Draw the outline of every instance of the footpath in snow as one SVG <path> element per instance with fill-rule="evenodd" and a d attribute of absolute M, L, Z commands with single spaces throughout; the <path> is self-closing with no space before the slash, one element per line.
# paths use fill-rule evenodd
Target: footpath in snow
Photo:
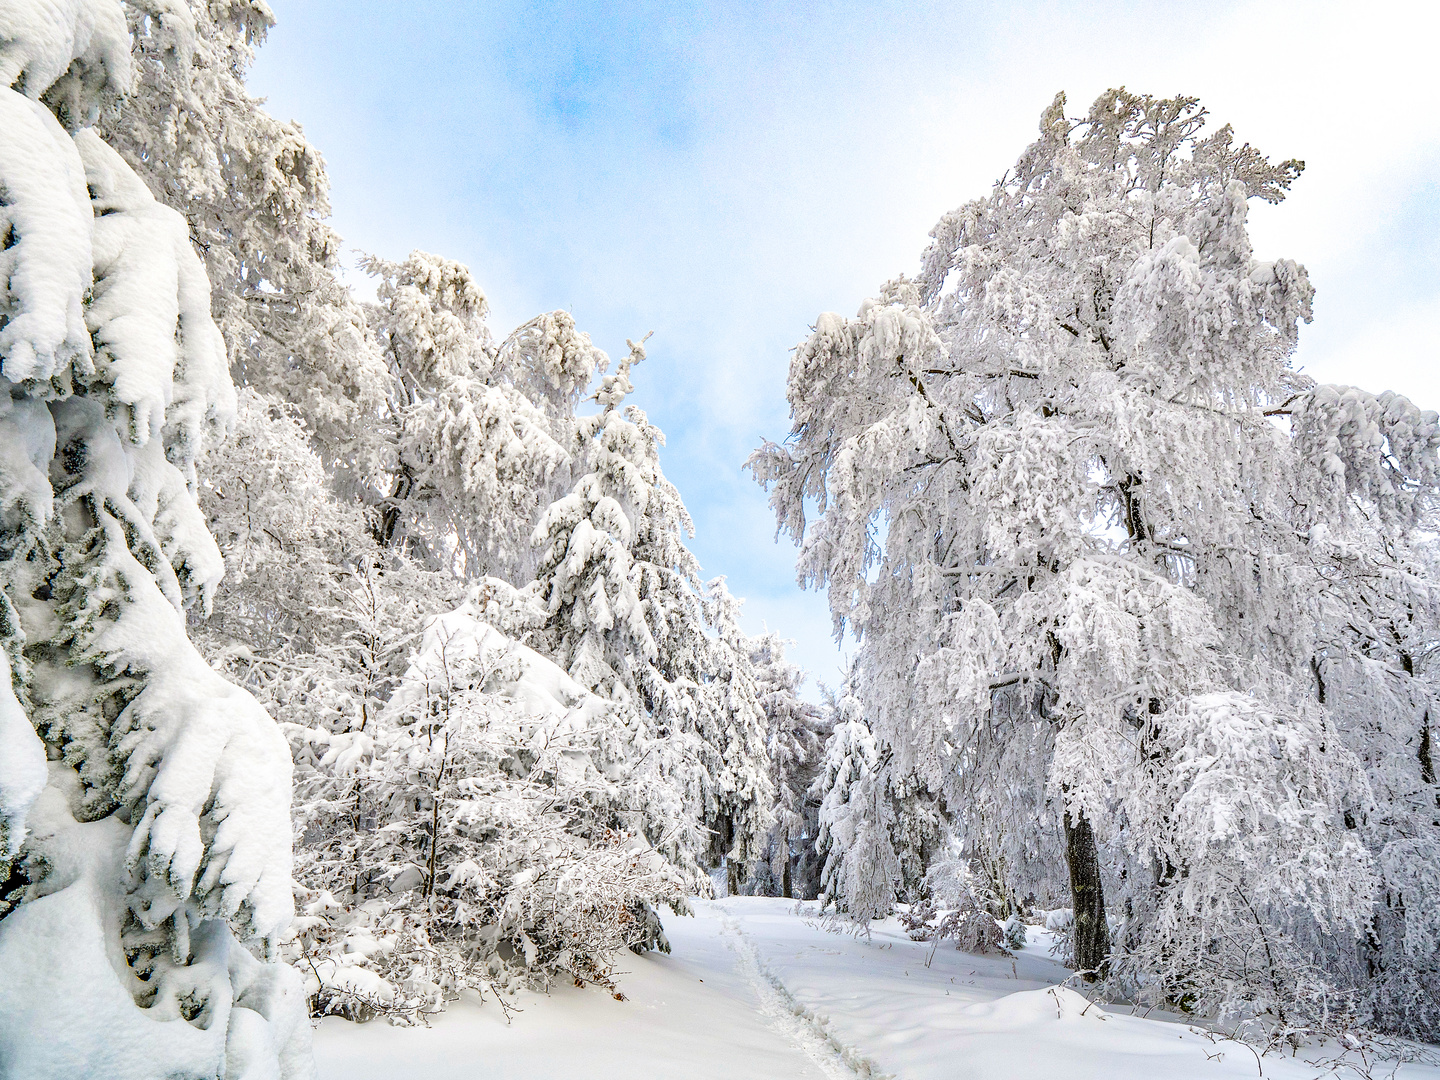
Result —
<path fill-rule="evenodd" d="M 1039 935 L 1013 958 L 976 956 L 909 940 L 893 920 L 878 924 L 867 938 L 826 932 L 788 900 L 737 897 L 695 903 L 696 917 L 664 919 L 674 953 L 630 958 L 620 979 L 623 1002 L 598 989 L 558 988 L 551 996 L 524 994 L 509 1025 L 495 1002 L 458 1001 L 428 1029 L 324 1020 L 315 1038 L 321 1080 L 672 1080 L 848 1080 L 853 1077 L 934 1080 L 1215 1080 L 1259 1076 L 1290 1080 L 1362 1074 L 1308 1064 L 1305 1057 L 1267 1057 L 1261 1063 L 1243 1044 L 1209 1039 L 1179 1024 L 1106 1011 L 1058 984 L 1070 973 L 1048 957 L 1049 936 Z M 1395 1073 L 1397 1080 L 1440 1080 L 1440 1069 L 1406 1064 Z M 1377 1080 L 1394 1066 L 1373 1070 Z"/>

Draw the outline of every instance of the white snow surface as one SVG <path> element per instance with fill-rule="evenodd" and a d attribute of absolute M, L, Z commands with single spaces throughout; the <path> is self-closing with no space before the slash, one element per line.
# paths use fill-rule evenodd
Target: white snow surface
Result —
<path fill-rule="evenodd" d="M 0 304 L 9 317 L 0 332 L 0 375 L 14 383 L 48 380 L 73 368 L 83 375 L 92 371 L 91 348 L 81 306 L 92 277 L 91 212 L 83 165 L 73 142 L 47 108 L 14 91 L 0 86 L 0 185 L 6 194 L 0 217 Z"/>
<path fill-rule="evenodd" d="M 9 658 L 0 648 L 0 860 L 11 860 L 18 852 L 25 835 L 25 823 L 28 810 L 46 786 L 48 770 L 44 744 L 35 732 L 14 693 Z"/>
<path fill-rule="evenodd" d="M 236 942 L 223 922 L 209 919 L 191 926 L 192 964 L 171 968 L 172 979 L 148 1010 L 138 1007 L 134 998 L 136 979 L 118 945 L 126 901 L 112 883 L 123 879 L 129 828 L 113 816 L 86 823 L 77 822 L 68 808 L 79 782 L 72 771 L 58 763 L 30 815 L 30 827 L 43 843 L 50 866 L 44 894 L 14 909 L 0 928 L 0 1080 L 100 1080 L 150 1080 L 158 1076 L 224 1076 L 233 1080 L 275 1080 L 282 1075 L 308 1080 L 313 1076 L 300 978 L 292 968 L 259 962 Z M 208 990 L 204 1011 L 190 1023 L 180 1017 L 178 998 L 202 985 Z"/>
<path fill-rule="evenodd" d="M 814 904 L 749 896 L 694 902 L 695 918 L 664 915 L 673 954 L 628 958 L 620 981 L 624 1002 L 598 989 L 557 988 L 551 995 L 521 994 L 509 1025 L 494 1000 L 462 999 L 425 1030 L 325 1019 L 314 1037 L 320 1080 L 545 1080 L 563 1078 L 646 1080 L 848 1080 L 853 1077 L 905 1080 L 1218 1080 L 1257 1075 L 1257 1058 L 1244 1045 L 1207 1036 L 1181 1022 L 1132 1016 L 1120 1007 L 1095 1006 L 1062 982 L 1070 973 L 1048 956 L 1051 934 L 1031 928 L 1028 944 L 1013 957 L 977 956 L 908 939 L 894 919 L 875 924 L 869 937 L 826 932 L 814 918 Z M 1302 1048 L 1296 1057 L 1266 1056 L 1263 1076 L 1289 1080 L 1316 1077 L 1322 1050 Z M 1440 1068 L 1407 1063 L 1394 1074 L 1401 1080 L 1440 1080 Z"/>

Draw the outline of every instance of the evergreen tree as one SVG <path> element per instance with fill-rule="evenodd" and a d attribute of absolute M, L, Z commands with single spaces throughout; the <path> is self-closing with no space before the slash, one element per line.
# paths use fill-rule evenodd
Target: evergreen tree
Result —
<path fill-rule="evenodd" d="M 765 855 L 773 816 L 775 791 L 765 713 L 752 660 L 750 642 L 738 626 L 740 603 L 730 595 L 722 577 L 706 584 L 707 621 L 716 630 L 701 687 L 700 734 L 707 747 L 713 747 L 719 760 L 710 773 L 719 804 L 712 851 L 720 855 L 727 869 L 727 892 L 736 895 Z"/>
<path fill-rule="evenodd" d="M 184 0 L 123 0 L 132 39 L 133 86 L 125 98 L 109 98 L 100 112 L 98 129 L 160 201 L 182 212 L 213 287 L 212 311 L 224 337 L 233 380 L 296 406 L 315 444 L 339 479 L 362 490 L 375 482 L 384 465 L 384 447 L 376 421 L 385 406 L 386 368 L 363 314 L 338 275 L 341 241 L 327 222 L 329 182 L 322 157 L 296 124 L 275 120 L 243 84 L 254 54 L 273 24 L 273 15 L 261 0 L 223 0 L 201 3 Z"/>
<path fill-rule="evenodd" d="M 255 958 L 245 945 L 270 955 L 292 917 L 289 805 L 290 763 L 284 740 L 254 698 L 217 676 L 186 638 L 184 610 L 210 601 L 223 565 L 195 501 L 197 463 L 206 442 L 223 433 L 236 408 L 220 334 L 211 318 L 209 286 L 182 217 L 159 204 L 125 161 L 90 128 L 104 93 L 120 93 L 129 83 L 129 43 L 119 5 L 95 2 L 9 5 L 0 46 L 0 176 L 4 271 L 0 275 L 0 375 L 4 388 L 0 630 L 8 662 L 0 703 L 6 739 L 24 749 L 0 761 L 4 855 L 0 896 L 0 1059 L 16 1074 L 165 1075 L 200 1078 L 250 1070 L 288 1077 L 313 1076 L 299 979 L 290 968 Z M 136 1059 L 114 1060 L 122 1043 Z"/>
<path fill-rule="evenodd" d="M 834 906 L 859 923 L 890 915 L 896 901 L 901 869 L 891 839 L 893 820 L 890 804 L 885 796 L 879 748 L 865 720 L 859 700 L 848 693 L 838 699 L 832 735 L 826 743 L 824 765 L 811 791 L 820 799 L 817 851 L 823 860 L 820 897 L 822 907 Z"/>
<path fill-rule="evenodd" d="M 818 803 L 807 794 L 817 779 L 823 756 L 826 727 L 818 709 L 798 697 L 805 674 L 785 657 L 787 642 L 769 631 L 748 641 L 760 704 L 766 719 L 766 738 L 774 803 L 774 821 L 767 840 L 767 859 L 756 878 L 757 892 L 789 898 L 796 893 L 796 864 L 812 863 L 818 820 Z"/>
<path fill-rule="evenodd" d="M 645 357 L 643 343 L 632 343 L 628 357 L 603 379 L 595 396 L 602 411 L 577 421 L 572 452 L 574 481 L 569 492 L 549 505 L 533 535 L 542 552 L 536 582 L 549 616 L 539 636 L 543 648 L 581 684 L 636 711 L 665 752 L 661 767 L 666 783 L 684 803 L 696 832 L 673 840 L 666 852 L 693 865 L 698 857 L 713 866 L 729 858 L 732 886 L 746 879 L 763 843 L 769 799 L 762 715 L 730 601 L 721 589 L 707 596 L 695 558 L 683 541 L 694 528 L 677 491 L 660 470 L 658 451 L 664 437 L 637 407 L 623 405 L 633 388 L 629 371 Z"/>

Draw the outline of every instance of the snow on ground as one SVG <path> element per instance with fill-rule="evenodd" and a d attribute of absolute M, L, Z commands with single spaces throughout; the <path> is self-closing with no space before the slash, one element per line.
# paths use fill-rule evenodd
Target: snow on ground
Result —
<path fill-rule="evenodd" d="M 425 1030 L 326 1019 L 314 1038 L 321 1080 L 608 1080 L 848 1080 L 855 1076 L 907 1080 L 1214 1080 L 1258 1076 L 1280 1080 L 1311 1080 L 1323 1072 L 1300 1057 L 1257 1059 L 1243 1044 L 1209 1039 L 1180 1024 L 1101 1009 L 1059 983 L 1070 973 L 1048 957 L 1049 935 L 1032 933 L 1031 943 L 1014 958 L 976 956 L 909 940 L 893 919 L 876 925 L 868 938 L 826 932 L 813 918 L 814 905 L 759 897 L 695 902 L 695 918 L 665 917 L 674 953 L 630 958 L 620 979 L 626 1002 L 597 989 L 560 988 L 549 996 L 524 994 L 509 1025 L 494 1001 L 461 1000 Z M 1400 1067 L 1397 1080 L 1440 1080 L 1440 1069 L 1413 1065 Z"/>

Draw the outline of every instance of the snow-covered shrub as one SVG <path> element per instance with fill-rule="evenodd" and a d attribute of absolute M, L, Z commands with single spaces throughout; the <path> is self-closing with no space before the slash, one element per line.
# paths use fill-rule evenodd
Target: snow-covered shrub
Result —
<path fill-rule="evenodd" d="M 319 1010 L 362 1016 L 374 1011 L 405 1019 L 439 1008 L 463 987 L 546 985 L 557 975 L 610 987 L 614 961 L 626 948 L 666 947 L 652 910 L 661 903 L 683 911 L 685 880 L 646 840 L 666 823 L 646 817 L 645 772 L 634 765 L 644 750 L 644 735 L 627 727 L 625 713 L 579 686 L 552 663 L 495 631 L 469 605 L 429 621 L 420 651 L 384 711 L 368 729 L 337 732 L 291 726 L 300 771 L 298 811 L 308 830 L 299 853 L 298 877 L 310 887 L 298 947 Z"/>
<path fill-rule="evenodd" d="M 941 940 L 954 940 L 956 950 L 973 953 L 985 953 L 1003 948 L 1004 941 L 999 924 L 971 895 L 965 895 L 955 909 L 947 913 L 936 928 L 935 937 Z"/>
<path fill-rule="evenodd" d="M 926 896 L 898 911 L 898 920 L 910 939 L 916 941 L 929 940 L 933 933 L 933 923 L 938 916 L 932 899 Z"/>
<path fill-rule="evenodd" d="M 977 898 L 969 871 L 948 859 L 937 864 L 927 876 L 927 888 L 924 897 L 899 913 L 900 923 L 913 941 L 954 941 L 957 950 L 975 953 L 984 953 L 1009 947 L 1022 947 L 1024 943 L 1024 927 L 1022 922 L 1017 936 L 1012 925 L 1013 919 L 1002 927 Z M 1018 944 L 1010 944 L 1018 938 Z"/>
<path fill-rule="evenodd" d="M 1072 908 L 1062 908 L 1049 911 L 1045 913 L 1044 927 L 1049 933 L 1063 933 L 1068 932 L 1074 921 Z"/>
<path fill-rule="evenodd" d="M 1004 943 L 1000 925 L 984 904 L 975 874 L 965 860 L 950 855 L 937 860 L 926 874 L 924 887 L 936 906 L 945 912 L 931 935 L 934 940 L 953 940 L 960 951 L 983 953 L 1002 948 Z"/>
<path fill-rule="evenodd" d="M 1001 930 L 1004 948 L 1015 951 L 1025 948 L 1028 938 L 1028 927 L 1024 920 L 1017 915 L 1012 915 L 1001 925 Z"/>

